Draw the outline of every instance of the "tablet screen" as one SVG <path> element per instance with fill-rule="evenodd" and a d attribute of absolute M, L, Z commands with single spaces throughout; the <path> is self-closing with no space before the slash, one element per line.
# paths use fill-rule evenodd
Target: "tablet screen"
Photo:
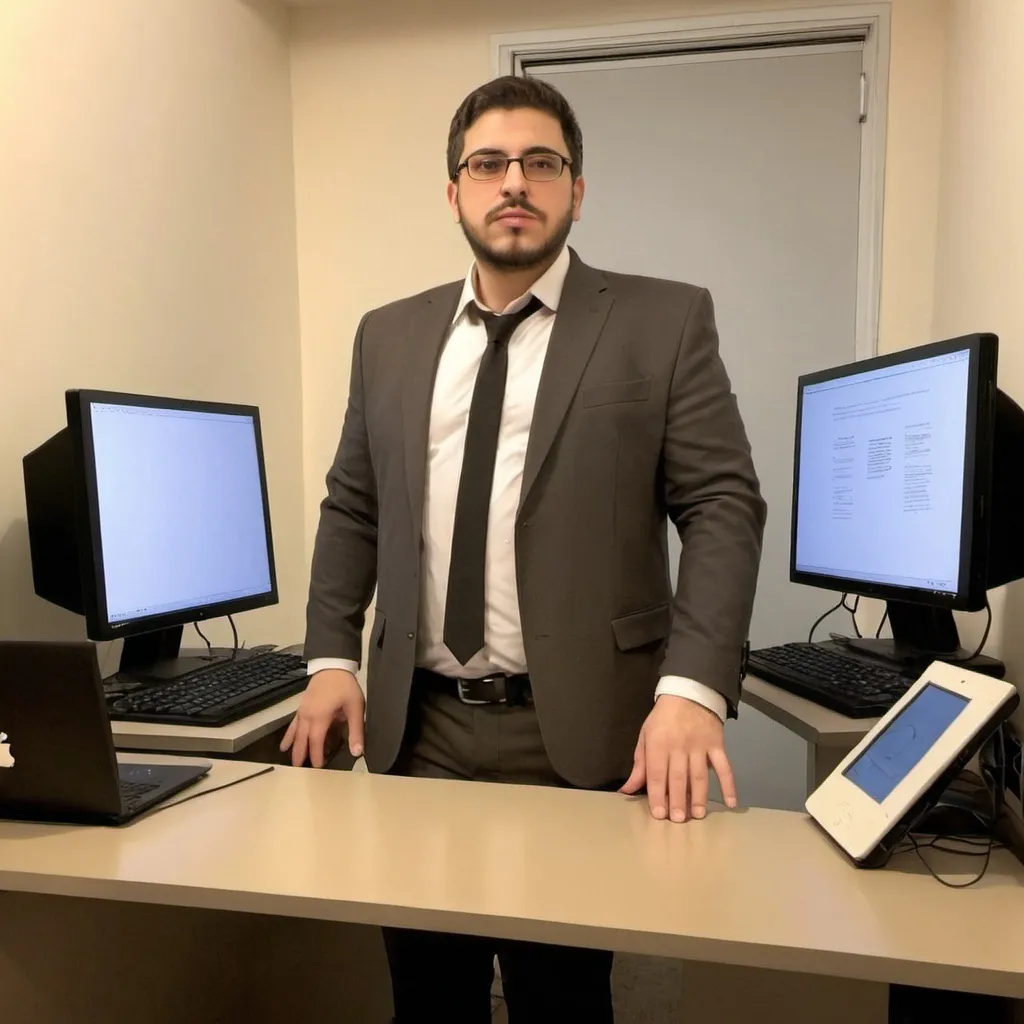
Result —
<path fill-rule="evenodd" d="M 917 764 L 969 703 L 968 699 L 929 682 L 918 693 L 888 725 L 862 754 L 843 772 L 844 776 L 875 801 L 881 803 Z"/>

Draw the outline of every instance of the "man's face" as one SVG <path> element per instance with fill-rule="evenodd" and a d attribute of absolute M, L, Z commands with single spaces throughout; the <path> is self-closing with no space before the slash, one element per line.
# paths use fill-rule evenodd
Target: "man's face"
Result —
<path fill-rule="evenodd" d="M 551 181 L 527 180 L 519 163 L 511 163 L 504 177 L 489 181 L 473 180 L 465 169 L 448 186 L 448 197 L 456 222 L 460 224 L 477 259 L 500 270 L 526 269 L 543 263 L 562 248 L 574 221 L 579 219 L 584 190 L 583 178 L 574 180 L 567 165 L 559 178 Z M 568 158 L 569 154 L 558 120 L 545 112 L 524 108 L 511 110 L 493 109 L 480 116 L 466 132 L 460 163 L 480 151 L 492 151 L 514 157 L 543 150 Z"/>

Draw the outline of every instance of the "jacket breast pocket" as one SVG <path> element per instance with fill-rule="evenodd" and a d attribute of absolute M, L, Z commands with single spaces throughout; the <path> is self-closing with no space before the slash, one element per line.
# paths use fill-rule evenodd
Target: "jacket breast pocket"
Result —
<path fill-rule="evenodd" d="M 651 389 L 651 377 L 641 379 L 622 381 L 615 381 L 587 386 L 582 389 L 582 399 L 585 409 L 608 405 L 624 403 L 645 401 L 649 398 Z"/>
<path fill-rule="evenodd" d="M 667 603 L 625 615 L 612 620 L 612 626 L 617 646 L 623 652 L 636 649 L 646 645 L 665 640 L 669 635 L 671 628 L 671 605 Z"/>

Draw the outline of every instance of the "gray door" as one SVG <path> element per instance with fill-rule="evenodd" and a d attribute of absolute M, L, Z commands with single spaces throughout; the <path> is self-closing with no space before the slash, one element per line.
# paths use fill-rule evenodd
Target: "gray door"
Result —
<path fill-rule="evenodd" d="M 584 259 L 598 267 L 686 281 L 708 287 L 715 302 L 722 350 L 746 422 L 769 513 L 751 640 L 755 647 L 806 638 L 811 622 L 836 599 L 828 593 L 788 582 L 795 382 L 800 373 L 854 360 L 860 152 L 859 95 L 862 58 L 859 43 L 831 46 L 552 66 L 530 70 L 558 87 L 575 107 L 584 132 L 586 193 L 583 218 L 574 230 L 573 243 Z M 728 732 L 729 750 L 744 804 L 800 809 L 806 792 L 806 748 L 801 740 L 747 706 Z M 849 620 L 836 617 L 833 628 L 849 630 Z"/>

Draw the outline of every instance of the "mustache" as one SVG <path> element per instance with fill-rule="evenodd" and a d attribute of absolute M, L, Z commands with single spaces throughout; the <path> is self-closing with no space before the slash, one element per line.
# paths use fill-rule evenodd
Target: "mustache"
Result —
<path fill-rule="evenodd" d="M 519 209 L 536 217 L 541 220 L 545 219 L 544 214 L 525 199 L 520 199 L 512 198 L 503 203 L 489 214 L 487 219 L 490 224 L 502 214 L 508 210 L 513 209 Z"/>

